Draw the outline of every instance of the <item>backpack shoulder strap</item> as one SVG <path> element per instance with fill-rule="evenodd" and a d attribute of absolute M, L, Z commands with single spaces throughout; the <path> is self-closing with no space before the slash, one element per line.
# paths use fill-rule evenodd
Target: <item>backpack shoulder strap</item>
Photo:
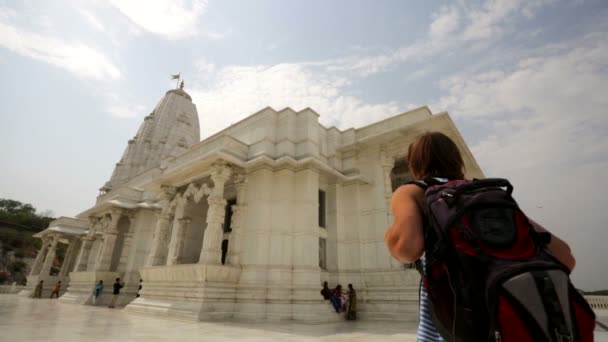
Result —
<path fill-rule="evenodd" d="M 413 184 L 417 186 L 426 191 L 430 186 L 442 184 L 448 181 L 440 178 L 426 178 L 424 179 L 411 181 L 405 184 Z"/>

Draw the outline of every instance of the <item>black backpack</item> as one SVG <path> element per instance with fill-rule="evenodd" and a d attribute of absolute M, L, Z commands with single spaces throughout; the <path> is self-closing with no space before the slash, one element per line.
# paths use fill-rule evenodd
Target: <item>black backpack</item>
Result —
<path fill-rule="evenodd" d="M 471 342 L 483 341 L 526 342 L 554 341 L 559 342 L 592 342 L 596 316 L 586 301 L 570 282 L 568 269 L 550 254 L 547 248 L 551 235 L 547 233 L 538 233 L 512 197 L 513 186 L 506 179 L 459 180 L 443 182 L 435 178 L 411 182 L 425 189 L 424 215 L 426 223 L 424 228 L 425 252 L 425 270 L 419 261 L 417 265 L 430 300 L 433 319 L 439 332 L 446 341 Z"/>

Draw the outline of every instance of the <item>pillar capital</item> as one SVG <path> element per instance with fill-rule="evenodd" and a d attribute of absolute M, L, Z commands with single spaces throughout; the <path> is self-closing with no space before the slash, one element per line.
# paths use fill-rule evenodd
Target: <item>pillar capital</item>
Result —
<path fill-rule="evenodd" d="M 185 224 L 186 225 L 192 222 L 192 219 L 189 217 L 181 217 L 183 218 L 179 218 L 178 220 L 181 224 Z"/>
<path fill-rule="evenodd" d="M 123 215 L 127 216 L 130 220 L 134 219 L 137 213 L 137 211 L 135 210 L 123 210 Z"/>
<path fill-rule="evenodd" d="M 223 207 L 226 203 L 227 202 L 223 197 L 223 196 L 212 195 L 208 197 L 207 201 L 210 207 L 213 205 L 221 206 Z"/>
<path fill-rule="evenodd" d="M 171 198 L 174 197 L 177 191 L 176 187 L 171 186 L 167 185 L 161 185 L 161 197 Z"/>
<path fill-rule="evenodd" d="M 112 220 L 117 219 L 119 219 L 124 213 L 125 215 L 125 210 L 122 208 L 120 208 L 114 207 L 110 209 L 109 214 L 111 215 L 112 219 Z"/>
<path fill-rule="evenodd" d="M 59 236 L 57 235 L 52 235 L 50 236 L 51 246 L 52 248 L 56 248 L 56 247 L 59 242 Z"/>
<path fill-rule="evenodd" d="M 211 175 L 211 179 L 214 183 L 216 187 L 218 182 L 225 183 L 230 177 L 232 173 L 232 168 L 229 163 L 223 162 L 215 162 L 212 166 Z"/>

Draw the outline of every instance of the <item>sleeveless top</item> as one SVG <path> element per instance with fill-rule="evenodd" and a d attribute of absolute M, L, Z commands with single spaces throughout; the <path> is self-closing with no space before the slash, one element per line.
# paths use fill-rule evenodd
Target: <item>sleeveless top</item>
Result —
<path fill-rule="evenodd" d="M 426 288 L 424 286 L 420 286 L 420 293 L 419 324 L 417 334 L 417 342 L 444 342 L 444 340 L 438 332 L 433 321 L 431 311 L 431 305 Z M 421 258 L 422 269 L 426 271 L 426 263 L 424 255 Z M 438 181 L 446 182 L 449 180 L 442 178 L 436 178 Z"/>

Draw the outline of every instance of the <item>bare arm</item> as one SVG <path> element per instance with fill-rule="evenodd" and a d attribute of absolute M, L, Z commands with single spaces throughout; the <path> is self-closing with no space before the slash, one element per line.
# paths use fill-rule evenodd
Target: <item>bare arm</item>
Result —
<path fill-rule="evenodd" d="M 424 191 L 415 185 L 409 184 L 398 188 L 394 193 L 392 197 L 392 208 L 394 219 L 393 225 L 389 228 L 385 234 L 385 241 L 391 254 L 398 260 L 403 263 L 412 263 L 420 258 L 424 250 L 423 221 L 419 206 L 416 201 L 416 196 L 421 194 Z"/>
<path fill-rule="evenodd" d="M 548 248 L 555 258 L 556 258 L 563 264 L 571 271 L 574 269 L 576 262 L 574 257 L 568 244 L 556 236 L 552 234 L 539 224 L 534 221 L 530 219 L 530 221 L 534 227 L 538 232 L 546 232 L 551 234 L 551 239 Z"/>

